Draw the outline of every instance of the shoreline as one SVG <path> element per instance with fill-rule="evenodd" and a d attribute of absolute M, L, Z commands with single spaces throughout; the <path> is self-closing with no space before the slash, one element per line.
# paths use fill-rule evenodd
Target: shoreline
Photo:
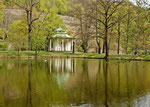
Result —
<path fill-rule="evenodd" d="M 97 54 L 100 56 L 87 56 L 91 54 L 90 53 L 86 55 L 57 55 L 51 54 L 53 55 L 47 55 L 37 56 L 37 59 L 44 58 L 76 58 L 91 59 L 104 59 L 103 55 Z M 124 61 L 122 60 L 131 61 L 150 61 L 150 58 L 136 57 L 131 57 L 133 56 L 129 57 L 125 57 L 122 55 L 110 55 L 108 58 L 108 60 L 118 60 L 122 61 L 120 60 Z M 35 59 L 35 56 L 0 56 L 0 59 Z"/>

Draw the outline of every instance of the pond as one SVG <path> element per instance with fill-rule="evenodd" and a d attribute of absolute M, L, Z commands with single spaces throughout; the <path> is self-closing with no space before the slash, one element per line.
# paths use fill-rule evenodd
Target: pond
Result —
<path fill-rule="evenodd" d="M 76 107 L 80 106 L 81 107 L 149 107 L 150 103 L 150 62 L 138 61 L 124 61 L 110 60 L 108 61 L 96 59 L 83 59 L 61 58 L 52 58 L 50 59 L 10 59 L 0 60 L 0 107 L 68 107 L 72 106 Z"/>

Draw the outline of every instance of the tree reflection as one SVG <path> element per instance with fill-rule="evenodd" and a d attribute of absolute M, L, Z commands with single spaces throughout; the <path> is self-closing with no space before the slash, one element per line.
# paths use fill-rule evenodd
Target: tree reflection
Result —
<path fill-rule="evenodd" d="M 109 61 L 108 60 L 104 60 L 103 66 L 104 74 L 105 88 L 105 107 L 109 107 L 108 104 L 108 84 L 107 86 L 108 80 L 107 82 L 108 78 L 107 80 L 108 70 L 108 65 Z"/>
<path fill-rule="evenodd" d="M 28 68 L 28 83 L 27 94 L 26 103 L 26 107 L 32 107 L 32 97 L 31 84 L 31 63 L 29 63 Z"/>
<path fill-rule="evenodd" d="M 127 62 L 125 66 L 126 74 L 127 86 L 127 93 L 128 103 L 128 107 L 130 107 L 130 95 L 129 84 L 129 80 L 128 67 Z"/>
<path fill-rule="evenodd" d="M 118 69 L 117 67 L 118 75 L 118 106 L 120 106 L 120 61 L 118 61 Z"/>

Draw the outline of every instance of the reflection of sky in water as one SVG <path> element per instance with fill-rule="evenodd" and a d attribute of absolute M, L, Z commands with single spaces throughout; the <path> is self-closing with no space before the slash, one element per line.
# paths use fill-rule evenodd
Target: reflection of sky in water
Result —
<path fill-rule="evenodd" d="M 134 107 L 150 107 L 150 91 L 147 95 L 140 97 L 134 101 Z"/>
<path fill-rule="evenodd" d="M 130 105 L 128 101 L 125 101 L 121 103 L 119 107 L 150 107 L 150 92 L 146 95 L 138 98 L 133 101 L 133 105 L 131 101 L 130 103 Z M 94 105 L 92 104 L 82 104 L 79 106 L 72 106 L 75 107 L 92 107 L 90 106 L 94 107 Z M 112 106 L 113 107 L 117 107 L 117 105 L 111 105 L 110 107 Z M 102 106 L 100 105 L 99 105 L 100 107 Z"/>
<path fill-rule="evenodd" d="M 70 74 L 69 72 L 65 73 L 58 73 L 56 74 L 57 84 L 60 86 L 58 87 L 64 86 L 64 85 L 68 79 Z"/>

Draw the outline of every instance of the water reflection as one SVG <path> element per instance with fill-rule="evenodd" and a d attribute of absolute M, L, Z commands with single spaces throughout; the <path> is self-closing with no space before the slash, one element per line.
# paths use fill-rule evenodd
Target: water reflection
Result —
<path fill-rule="evenodd" d="M 149 107 L 150 103 L 150 77 L 150 69 L 149 71 L 150 62 L 131 62 L 109 61 L 93 59 L 72 59 L 68 58 L 64 59 L 64 58 L 59 59 L 55 58 L 53 59 L 24 60 L 17 60 L 19 59 L 11 60 L 1 60 L 0 63 L 0 106 L 4 107 L 8 106 L 15 107 L 17 106 L 22 107 L 37 107 L 58 106 L 86 106 L 123 107 Z"/>

